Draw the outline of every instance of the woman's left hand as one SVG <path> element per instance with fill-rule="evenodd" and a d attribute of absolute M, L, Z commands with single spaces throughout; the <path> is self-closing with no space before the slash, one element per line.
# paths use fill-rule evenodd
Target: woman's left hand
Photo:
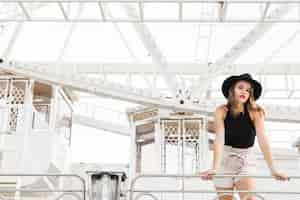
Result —
<path fill-rule="evenodd" d="M 289 180 L 289 178 L 286 174 L 278 172 L 279 171 L 272 171 L 272 175 L 276 180 L 285 181 Z"/>

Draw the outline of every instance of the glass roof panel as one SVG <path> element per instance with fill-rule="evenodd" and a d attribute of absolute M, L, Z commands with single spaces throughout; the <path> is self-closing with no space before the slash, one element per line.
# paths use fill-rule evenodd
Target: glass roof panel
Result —
<path fill-rule="evenodd" d="M 264 5 L 263 4 L 255 3 L 234 3 L 230 4 L 229 2 L 227 10 L 226 15 L 225 17 L 229 20 L 237 19 L 242 20 L 256 19 L 260 19 L 262 15 L 262 12 L 261 14 Z"/>
<path fill-rule="evenodd" d="M 144 8 L 144 18 L 147 19 L 162 19 L 160 18 L 167 19 L 178 19 L 179 13 L 179 7 L 177 3 L 150 3 L 148 2 L 143 4 Z"/>

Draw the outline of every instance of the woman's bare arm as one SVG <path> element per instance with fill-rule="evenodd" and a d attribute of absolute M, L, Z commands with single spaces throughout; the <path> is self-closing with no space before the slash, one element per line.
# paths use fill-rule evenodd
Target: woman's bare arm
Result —
<path fill-rule="evenodd" d="M 217 170 L 219 167 L 221 163 L 221 159 L 223 151 L 224 141 L 224 119 L 227 111 L 225 106 L 221 106 L 217 108 L 214 114 L 215 130 L 216 137 L 215 138 L 213 148 L 214 146 L 213 160 L 213 164 L 212 169 Z"/>
<path fill-rule="evenodd" d="M 288 176 L 282 173 L 279 173 L 274 165 L 272 156 L 271 151 L 271 150 L 267 136 L 265 132 L 264 123 L 264 114 L 261 112 L 257 112 L 256 114 L 255 112 L 254 123 L 255 121 L 256 135 L 257 135 L 260 148 L 261 149 L 263 154 L 271 173 L 276 179 L 281 180 L 289 180 Z"/>
<path fill-rule="evenodd" d="M 273 160 L 269 143 L 267 136 L 265 132 L 264 121 L 264 114 L 261 112 L 256 112 L 254 115 L 254 121 L 255 125 L 256 133 L 258 140 L 260 148 L 263 154 L 269 168 L 272 173 L 275 169 L 273 162 Z"/>

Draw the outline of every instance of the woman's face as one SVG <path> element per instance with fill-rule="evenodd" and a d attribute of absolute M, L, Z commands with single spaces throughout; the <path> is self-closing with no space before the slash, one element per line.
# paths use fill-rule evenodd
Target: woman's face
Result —
<path fill-rule="evenodd" d="M 235 101 L 239 103 L 243 103 L 247 102 L 247 101 L 249 98 L 250 97 L 251 85 L 249 82 L 245 81 L 239 81 L 235 84 L 234 89 L 234 97 Z"/>

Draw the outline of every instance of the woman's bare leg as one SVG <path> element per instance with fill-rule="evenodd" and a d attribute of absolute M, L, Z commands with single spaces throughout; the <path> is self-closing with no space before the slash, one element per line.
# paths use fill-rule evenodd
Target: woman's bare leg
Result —
<path fill-rule="evenodd" d="M 240 180 L 235 184 L 236 190 L 245 190 L 250 191 L 255 189 L 255 180 L 253 178 L 247 177 L 245 178 L 243 178 Z M 246 194 L 248 193 L 239 193 L 240 199 L 242 200 L 255 200 L 255 197 L 252 195 Z M 246 199 L 243 199 L 248 195 L 249 195 Z"/>
<path fill-rule="evenodd" d="M 233 197 L 233 188 L 226 188 L 216 187 L 217 193 L 219 195 L 219 199 L 217 200 L 231 200 L 235 199 Z M 232 191 L 229 193 L 223 193 L 219 191 Z"/>

